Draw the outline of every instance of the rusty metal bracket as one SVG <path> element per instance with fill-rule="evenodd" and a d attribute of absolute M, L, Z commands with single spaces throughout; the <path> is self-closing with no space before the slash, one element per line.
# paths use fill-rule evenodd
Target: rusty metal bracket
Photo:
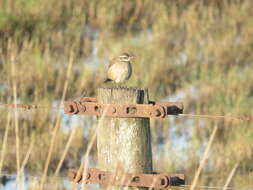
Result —
<path fill-rule="evenodd" d="M 103 115 L 111 117 L 134 118 L 163 118 L 168 115 L 172 115 L 181 114 L 183 111 L 183 104 L 179 102 L 149 102 L 149 104 L 101 104 L 97 102 L 96 98 L 85 97 L 78 101 L 64 101 L 64 110 L 65 114 L 71 114 L 69 115 L 78 114 L 92 115 L 101 116 Z"/>
<path fill-rule="evenodd" d="M 113 173 L 105 171 L 100 170 L 95 168 L 87 168 L 84 173 L 82 169 L 78 174 L 78 170 L 74 169 L 70 169 L 69 172 L 69 179 L 74 182 L 78 183 L 82 182 L 87 183 L 97 184 L 112 185 L 119 186 L 142 187 L 147 187 L 161 189 L 167 188 L 170 186 L 177 186 L 185 184 L 185 176 L 182 174 L 161 174 L 157 173 L 153 174 L 139 174 L 125 173 L 119 172 Z M 87 176 L 84 179 L 83 176 Z"/>

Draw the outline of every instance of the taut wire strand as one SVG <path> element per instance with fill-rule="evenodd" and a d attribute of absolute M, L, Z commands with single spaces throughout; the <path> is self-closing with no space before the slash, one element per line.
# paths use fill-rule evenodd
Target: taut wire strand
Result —
<path fill-rule="evenodd" d="M 214 189 L 221 190 L 225 187 L 221 186 L 206 186 L 202 185 L 204 186 L 196 186 L 197 189 Z M 234 187 L 226 187 L 226 190 L 253 190 L 252 188 L 248 188 Z M 181 185 L 179 186 L 175 186 L 175 188 L 187 188 L 187 189 L 191 187 L 193 185 Z"/>
<path fill-rule="evenodd" d="M 208 189 L 221 190 L 225 187 L 221 186 L 206 186 L 202 185 L 204 186 L 196 186 L 196 188 L 201 189 Z M 253 188 L 249 188 L 233 187 L 226 187 L 226 190 L 253 190 Z M 11 177 L 16 178 L 17 175 L 15 174 L 4 173 L 0 173 L 0 178 L 3 177 Z M 39 175 L 24 175 L 25 178 L 30 178 L 38 180 L 40 180 L 41 176 Z M 173 186 L 173 188 L 178 189 L 188 189 L 192 186 L 190 185 L 181 185 L 179 186 Z M 64 176 L 56 176 L 55 178 L 64 180 L 68 180 L 68 177 Z M 48 176 L 46 177 L 50 177 L 52 176 Z"/>
<path fill-rule="evenodd" d="M 226 119 L 231 120 L 248 121 L 253 121 L 253 115 L 243 116 L 222 115 L 206 114 L 178 114 L 174 116 L 177 116 L 181 117 L 198 118 L 215 119 Z M 23 109 L 27 110 L 36 109 L 47 109 L 62 110 L 65 108 L 63 107 L 56 107 L 39 105 L 27 104 L 10 104 L 0 103 L 0 107 L 4 107 L 16 109 Z M 170 116 L 172 115 L 167 115 Z"/>
<path fill-rule="evenodd" d="M 251 121 L 253 120 L 253 116 L 235 116 L 221 115 L 217 115 L 201 114 L 179 114 L 175 116 L 187 117 L 192 118 L 199 118 L 214 119 L 223 119 L 236 120 L 247 121 Z"/>
<path fill-rule="evenodd" d="M 25 104 L 8 104 L 0 103 L 0 106 L 5 107 L 13 108 L 16 109 L 14 108 L 28 109 L 26 110 L 33 109 L 58 109 L 56 110 L 65 109 L 62 107 L 57 107 L 43 106 L 39 105 Z"/>

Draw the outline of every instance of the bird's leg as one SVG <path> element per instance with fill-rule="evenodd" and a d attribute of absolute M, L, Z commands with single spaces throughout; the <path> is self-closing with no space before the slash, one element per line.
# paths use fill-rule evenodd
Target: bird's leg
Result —
<path fill-rule="evenodd" d="M 124 83 L 122 83 L 124 82 L 120 83 L 120 88 L 124 88 Z"/>
<path fill-rule="evenodd" d="M 123 88 L 126 87 L 127 87 L 127 81 L 125 81 L 121 83 Z"/>
<path fill-rule="evenodd" d="M 116 83 L 115 86 L 116 88 L 120 88 L 120 83 Z"/>

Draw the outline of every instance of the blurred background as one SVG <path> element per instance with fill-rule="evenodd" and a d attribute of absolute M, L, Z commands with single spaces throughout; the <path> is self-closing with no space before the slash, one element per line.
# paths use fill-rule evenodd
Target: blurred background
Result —
<path fill-rule="evenodd" d="M 101 86 L 105 76 L 105 71 L 111 58 L 129 50 L 136 55 L 132 78 L 128 81 L 127 86 L 148 88 L 150 100 L 180 101 L 184 103 L 185 113 L 204 114 L 218 114 L 230 116 L 251 115 L 253 102 L 253 2 L 249 0 L 176 1 L 172 0 L 109 0 L 62 0 L 0 0 L 0 103 L 13 103 L 16 95 L 17 103 L 22 103 L 57 107 L 63 96 L 64 100 L 76 100 L 83 96 L 96 96 L 96 89 Z M 229 185 L 240 189 L 253 187 L 253 122 L 227 119 L 218 119 L 190 118 L 170 116 L 163 120 L 151 120 L 153 163 L 154 171 L 172 173 L 184 173 L 190 185 L 198 167 L 213 128 L 218 125 L 218 130 L 197 184 L 208 186 L 223 186 L 234 166 L 238 164 Z M 50 161 L 46 172 L 47 176 L 54 176 L 57 167 L 61 167 L 56 176 L 66 176 L 68 167 L 79 167 L 85 153 L 94 128 L 98 124 L 95 116 L 64 116 L 63 111 L 53 109 L 19 110 L 16 116 L 14 110 L 0 107 L 0 189 L 6 190 L 15 189 L 14 177 L 2 177 L 6 174 L 15 175 L 17 171 L 17 154 L 24 173 L 25 189 L 34 189 L 36 183 L 40 178 L 45 171 L 47 157 L 54 131 L 58 127 Z M 54 185 L 54 189 L 69 189 L 70 184 L 63 178 L 53 182 L 47 177 L 44 183 Z M 97 167 L 96 143 L 94 144 L 89 157 L 91 167 Z M 67 91 L 64 97 L 64 88 L 67 84 Z M 17 136 L 19 143 L 18 149 L 16 145 Z M 89 189 L 97 189 L 93 184 Z M 67 78 L 67 71 L 71 72 Z M 58 165 L 63 157 L 64 161 Z"/>

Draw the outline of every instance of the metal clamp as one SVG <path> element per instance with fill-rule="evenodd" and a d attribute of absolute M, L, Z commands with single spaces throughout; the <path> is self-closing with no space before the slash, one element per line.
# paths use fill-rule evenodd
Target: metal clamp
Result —
<path fill-rule="evenodd" d="M 104 115 L 109 117 L 113 117 L 136 118 L 163 118 L 167 115 L 174 115 L 179 114 L 183 112 L 183 107 L 182 103 L 178 102 L 151 102 L 148 104 L 99 104 L 95 98 L 86 97 L 81 99 L 80 101 L 64 101 L 64 110 L 65 114 L 81 114 L 101 116 Z"/>
<path fill-rule="evenodd" d="M 181 185 L 185 183 L 185 178 L 183 174 L 141 174 L 121 173 L 119 172 L 113 173 L 93 168 L 87 168 L 84 173 L 82 169 L 78 174 L 78 170 L 74 169 L 70 169 L 69 172 L 69 179 L 77 183 L 83 182 L 86 183 L 98 184 L 111 185 L 120 186 L 141 187 L 148 187 L 162 189 L 167 188 L 170 186 L 177 186 Z M 83 180 L 83 175 L 86 176 Z"/>

